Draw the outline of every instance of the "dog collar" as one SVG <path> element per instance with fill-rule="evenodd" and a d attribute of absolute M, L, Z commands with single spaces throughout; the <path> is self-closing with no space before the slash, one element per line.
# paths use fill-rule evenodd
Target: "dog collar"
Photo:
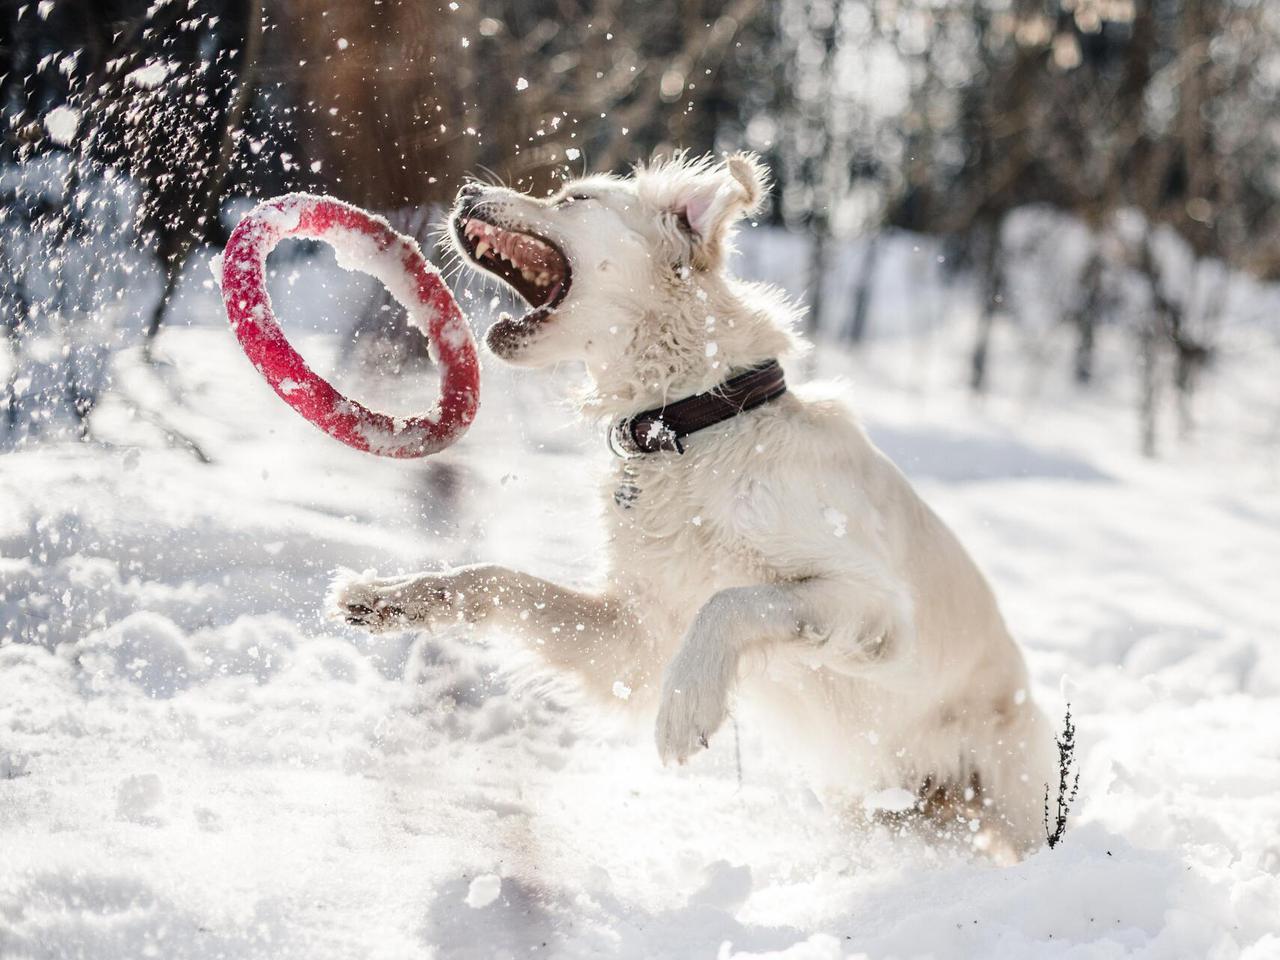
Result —
<path fill-rule="evenodd" d="M 787 391 L 783 370 L 776 359 L 771 359 L 729 378 L 709 391 L 617 420 L 609 430 L 609 447 L 618 458 L 629 459 L 663 451 L 683 453 L 682 439 L 690 434 L 722 422 L 777 398 Z"/>

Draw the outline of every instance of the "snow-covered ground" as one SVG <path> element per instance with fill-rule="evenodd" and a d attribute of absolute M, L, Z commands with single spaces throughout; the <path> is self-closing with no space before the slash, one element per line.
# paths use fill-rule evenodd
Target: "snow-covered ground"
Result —
<path fill-rule="evenodd" d="M 509 374 L 487 358 L 480 420 L 460 445 L 423 463 L 380 461 L 329 441 L 279 402 L 243 359 L 206 290 L 159 345 L 172 365 L 153 371 L 126 353 L 118 376 L 134 399 L 201 442 L 213 465 L 158 443 L 155 428 L 111 398 L 97 416 L 95 444 L 34 446 L 0 457 L 0 958 L 676 957 L 1280 958 L 1280 459 L 1276 345 L 1261 332 L 1241 332 L 1203 390 L 1199 439 L 1149 463 L 1137 456 L 1122 350 L 1103 350 L 1102 389 L 1077 397 L 1064 382 L 1066 344 L 1046 339 L 1030 359 L 1006 341 L 992 396 L 978 405 L 959 386 L 961 329 L 921 327 L 856 353 L 818 350 L 819 372 L 843 376 L 874 437 L 897 459 L 988 570 L 1051 713 L 1072 701 L 1082 755 L 1081 798 L 1065 843 L 1007 869 L 874 826 L 833 822 L 791 775 L 764 760 L 748 719 L 685 769 L 662 770 L 649 736 L 600 727 L 573 702 L 508 682 L 504 640 L 457 633 L 370 638 L 321 620 L 321 595 L 336 566 L 395 571 L 485 558 L 575 582 L 590 581 L 599 546 L 593 476 L 609 459 L 600 438 L 555 400 L 570 374 Z M 435 385 L 418 377 L 346 382 L 353 392 L 409 409 Z M 316 332 L 299 340 L 321 370 L 335 363 L 336 338 Z"/>

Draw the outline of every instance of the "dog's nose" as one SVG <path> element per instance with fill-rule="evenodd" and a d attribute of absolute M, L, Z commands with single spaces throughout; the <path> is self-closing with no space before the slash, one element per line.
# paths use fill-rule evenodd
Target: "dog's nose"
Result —
<path fill-rule="evenodd" d="M 458 196 L 458 200 L 469 199 L 473 199 L 479 196 L 483 189 L 481 184 L 473 182 L 464 185 L 459 189 Z"/>

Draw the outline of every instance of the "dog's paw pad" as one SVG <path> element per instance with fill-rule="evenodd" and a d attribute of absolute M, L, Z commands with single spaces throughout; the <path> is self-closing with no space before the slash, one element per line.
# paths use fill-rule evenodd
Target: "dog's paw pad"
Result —
<path fill-rule="evenodd" d="M 341 571 L 332 582 L 325 599 L 325 614 L 328 619 L 376 632 L 395 629 L 403 625 L 404 609 L 388 602 L 379 595 L 378 580 L 370 570 L 358 575 L 353 571 Z"/>

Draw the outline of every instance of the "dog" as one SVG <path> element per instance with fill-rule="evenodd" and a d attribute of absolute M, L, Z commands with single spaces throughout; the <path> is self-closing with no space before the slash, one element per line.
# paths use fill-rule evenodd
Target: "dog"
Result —
<path fill-rule="evenodd" d="M 576 589 L 489 563 L 389 579 L 348 574 L 335 581 L 328 600 L 331 616 L 376 632 L 465 622 L 499 629 L 527 642 L 546 665 L 602 699 L 654 717 L 657 752 L 664 763 L 686 763 L 721 730 L 735 701 L 752 705 L 766 735 L 806 762 L 821 796 L 845 809 L 876 808 L 875 797 L 897 797 L 889 807 L 985 847 L 1027 852 L 1040 842 L 1044 785 L 1056 774 L 1052 733 L 1030 696 L 1027 671 L 987 581 L 958 540 L 868 438 L 848 406 L 828 388 L 778 389 L 774 373 L 773 396 L 679 437 L 662 422 L 684 397 L 715 405 L 737 378 L 762 376 L 775 358 L 799 352 L 798 311 L 777 291 L 727 274 L 734 224 L 758 211 L 769 189 L 768 172 L 752 154 L 719 159 L 681 156 L 639 167 L 628 177 L 590 176 L 544 199 L 478 182 L 463 187 L 451 215 L 452 244 L 466 264 L 511 286 L 530 306 L 525 316 L 501 316 L 485 335 L 488 349 L 505 363 L 532 368 L 578 360 L 589 376 L 586 412 L 614 423 L 609 433 L 626 448 L 603 486 L 610 555 L 601 592 Z M 635 433 L 636 415 L 647 411 L 648 438 Z"/>

